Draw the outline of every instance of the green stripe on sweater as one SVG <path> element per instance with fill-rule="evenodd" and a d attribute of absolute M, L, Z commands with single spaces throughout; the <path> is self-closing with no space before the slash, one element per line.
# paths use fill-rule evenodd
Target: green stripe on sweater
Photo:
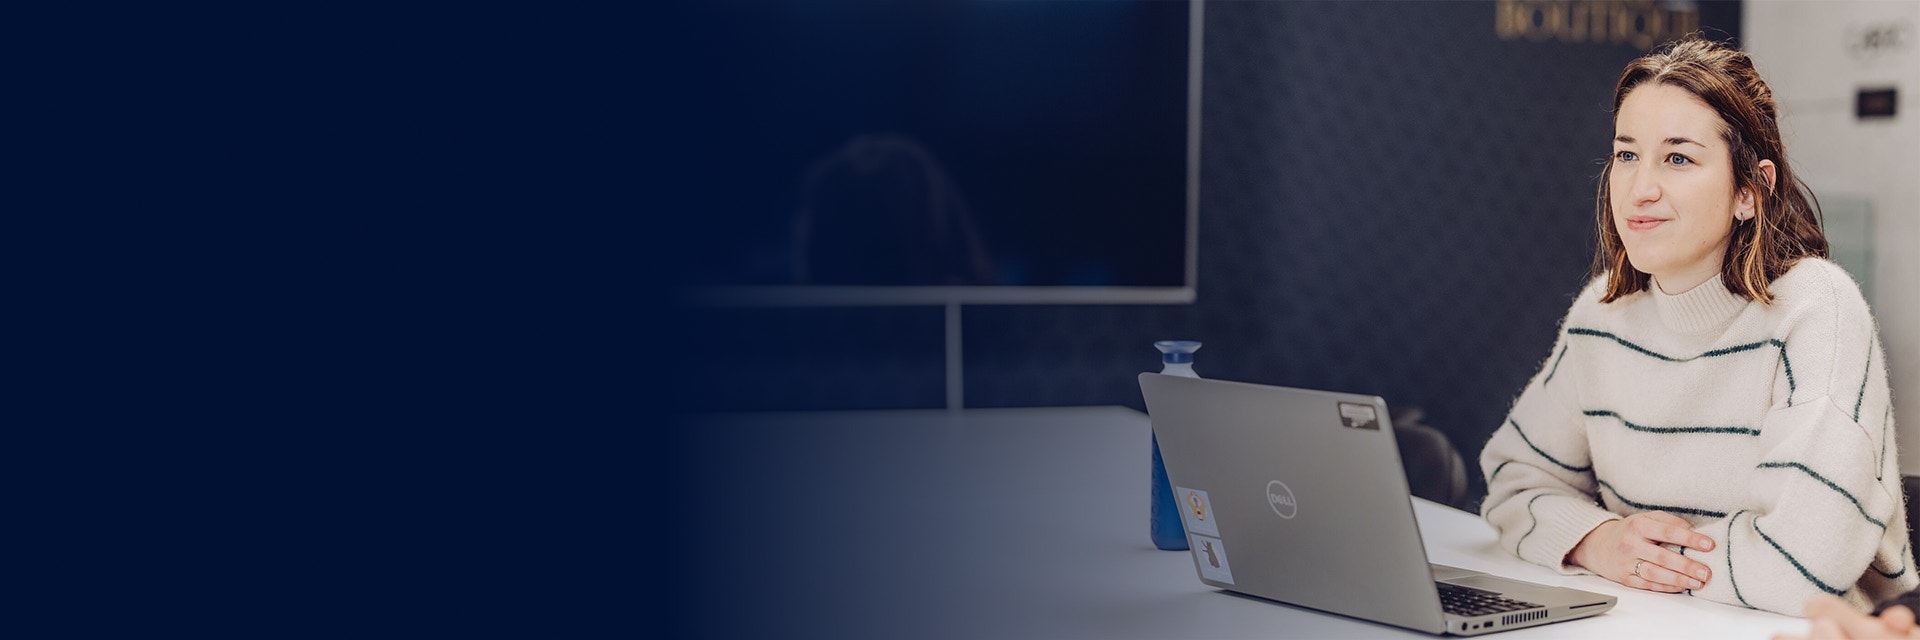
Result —
<path fill-rule="evenodd" d="M 1512 425 L 1517 433 L 1530 448 L 1545 459 L 1569 471 L 1577 473 L 1584 473 L 1592 470 L 1592 465 L 1576 467 L 1561 461 L 1548 454 L 1531 442 L 1519 425 L 1510 417 L 1507 422 Z"/>
<path fill-rule="evenodd" d="M 1859 421 L 1861 408 L 1868 383 L 1870 378 L 1872 357 L 1875 351 L 1874 346 L 1870 340 L 1867 358 L 1867 365 L 1866 370 L 1863 374 L 1863 379 L 1853 412 L 1853 419 L 1857 424 Z"/>
<path fill-rule="evenodd" d="M 1882 427 L 1882 445 L 1876 467 L 1876 480 L 1882 480 L 1883 476 L 1886 447 L 1889 433 L 1892 426 L 1890 422 L 1891 403 L 1889 403 L 1883 416 Z"/>
<path fill-rule="evenodd" d="M 1760 430 L 1744 427 L 1654 427 L 1641 425 L 1628 421 L 1615 412 L 1606 410 L 1585 410 L 1584 414 L 1591 417 L 1610 417 L 1616 419 L 1629 429 L 1637 431 L 1652 433 L 1723 433 L 1754 436 L 1760 435 Z"/>
<path fill-rule="evenodd" d="M 1530 499 L 1526 506 L 1526 510 L 1532 520 L 1532 524 L 1526 532 L 1516 541 L 1515 550 L 1516 557 L 1525 557 L 1520 555 L 1520 549 L 1523 544 L 1525 539 L 1537 528 L 1538 522 L 1538 518 L 1533 511 L 1533 503 L 1539 499 L 1552 494 L 1542 492 Z"/>
<path fill-rule="evenodd" d="M 1770 339 L 1707 351 L 1692 357 L 1674 357 L 1653 351 L 1611 333 L 1599 330 L 1575 327 L 1567 330 L 1568 335 L 1584 335 L 1605 338 L 1636 352 L 1667 362 L 1677 363 L 1744 352 L 1770 345 L 1777 347 L 1789 384 L 1788 407 L 1792 406 L 1792 396 L 1796 386 L 1792 373 L 1790 361 L 1786 354 L 1786 343 L 1777 339 Z"/>
<path fill-rule="evenodd" d="M 1744 598 L 1739 588 L 1733 572 L 1733 562 L 1731 556 L 1732 529 L 1734 524 L 1741 515 L 1748 511 L 1743 510 L 1734 514 L 1728 521 L 1728 530 L 1725 540 L 1725 556 L 1728 569 L 1727 576 L 1737 598 L 1744 607 L 1753 608 Z"/>
<path fill-rule="evenodd" d="M 1835 596 L 1840 596 L 1844 594 L 1844 590 L 1835 588 L 1828 585 L 1811 574 L 1799 561 L 1759 528 L 1757 518 L 1751 521 L 1754 530 L 1765 541 L 1789 561 L 1792 566 L 1797 569 L 1802 576 L 1818 588 L 1825 592 Z"/>
<path fill-rule="evenodd" d="M 1779 356 L 1782 363 L 1783 369 L 1789 383 L 1789 395 L 1787 399 L 1787 407 L 1793 407 L 1793 397 L 1796 387 L 1789 359 L 1786 354 L 1784 343 L 1781 343 Z"/>
<path fill-rule="evenodd" d="M 1562 348 L 1556 358 L 1548 375 L 1543 381 L 1543 385 L 1550 383 L 1557 371 L 1558 367 L 1566 354 L 1569 344 L 1563 344 Z"/>
<path fill-rule="evenodd" d="M 1855 506 L 1859 513 L 1869 521 L 1883 530 L 1887 527 L 1886 523 L 1874 517 L 1866 512 L 1863 506 L 1855 496 L 1836 483 L 1798 462 L 1764 462 L 1755 467 L 1761 469 L 1796 469 L 1821 482 L 1834 491 L 1845 497 Z"/>
<path fill-rule="evenodd" d="M 1678 358 L 1658 353 L 1640 346 L 1609 332 L 1583 328 L 1568 328 L 1569 335 L 1585 335 L 1606 338 L 1637 352 L 1668 362 L 1685 362 L 1697 359 L 1721 356 L 1748 351 L 1772 344 L 1784 348 L 1784 343 L 1775 339 L 1771 339 L 1707 351 L 1692 357 Z"/>
<path fill-rule="evenodd" d="M 1903 566 L 1896 572 L 1891 574 L 1881 570 L 1879 567 L 1870 563 L 1870 568 L 1883 577 L 1890 580 L 1899 578 L 1907 572 L 1905 560 L 1908 554 L 1908 548 L 1911 543 L 1909 541 L 1900 554 Z"/>
<path fill-rule="evenodd" d="M 1508 460 L 1495 467 L 1491 473 L 1486 478 L 1486 482 L 1489 489 L 1493 484 L 1494 480 L 1500 471 L 1513 462 L 1512 460 Z"/>
<path fill-rule="evenodd" d="M 1671 513 L 1689 514 L 1715 518 L 1725 517 L 1725 513 L 1705 509 L 1641 503 L 1622 496 L 1617 490 L 1604 480 L 1597 480 L 1598 484 L 1604 489 L 1613 493 L 1615 497 L 1628 506 L 1644 511 L 1663 511 Z"/>

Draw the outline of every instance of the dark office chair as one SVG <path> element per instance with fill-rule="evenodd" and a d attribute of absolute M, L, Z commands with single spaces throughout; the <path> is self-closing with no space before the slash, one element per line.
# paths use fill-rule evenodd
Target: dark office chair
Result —
<path fill-rule="evenodd" d="M 1916 504 L 1916 499 L 1920 497 L 1920 476 L 1905 475 L 1902 479 L 1902 485 L 1906 501 L 1906 520 L 1908 527 L 1908 536 L 1913 549 L 1920 549 L 1920 510 L 1920 504 Z"/>
<path fill-rule="evenodd" d="M 1920 476 L 1902 476 L 1902 488 L 1907 500 L 1906 519 L 1908 529 L 1909 543 L 1920 549 L 1920 533 L 1915 532 L 1920 526 L 1920 512 L 1916 511 L 1915 497 L 1920 494 Z M 1908 592 L 1878 603 L 1873 612 L 1876 616 L 1889 606 L 1904 605 L 1916 610 L 1920 610 L 1920 592 Z"/>
<path fill-rule="evenodd" d="M 1416 496 L 1462 510 L 1468 510 L 1468 482 L 1466 468 L 1462 456 L 1441 431 L 1422 423 L 1423 411 L 1417 407 L 1392 410 L 1391 418 L 1410 490 Z"/>

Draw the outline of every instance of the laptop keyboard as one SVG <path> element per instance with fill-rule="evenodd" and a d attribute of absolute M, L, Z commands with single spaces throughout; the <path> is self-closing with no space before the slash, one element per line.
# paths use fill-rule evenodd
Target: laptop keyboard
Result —
<path fill-rule="evenodd" d="M 1466 616 L 1479 616 L 1511 611 L 1538 608 L 1542 605 L 1506 598 L 1495 592 L 1482 590 L 1441 582 L 1436 582 L 1444 610 L 1449 613 Z"/>

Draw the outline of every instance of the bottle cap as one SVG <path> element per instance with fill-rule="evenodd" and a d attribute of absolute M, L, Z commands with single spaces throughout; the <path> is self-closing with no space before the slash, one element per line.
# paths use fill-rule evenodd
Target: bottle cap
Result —
<path fill-rule="evenodd" d="M 1152 344 L 1163 353 L 1163 363 L 1170 364 L 1192 363 L 1193 359 L 1193 353 L 1202 346 L 1202 342 L 1187 340 L 1176 340 L 1172 341 L 1158 341 Z"/>

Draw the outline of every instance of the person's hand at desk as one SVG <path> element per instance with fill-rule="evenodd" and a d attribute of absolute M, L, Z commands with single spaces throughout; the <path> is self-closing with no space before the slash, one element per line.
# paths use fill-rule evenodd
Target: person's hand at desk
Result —
<path fill-rule="evenodd" d="M 1854 640 L 1908 638 L 1920 638 L 1920 633 L 1916 633 L 1915 613 L 1903 604 L 1885 608 L 1878 616 L 1870 616 L 1857 610 L 1839 598 L 1823 595 L 1808 600 L 1806 613 L 1811 625 L 1805 637 L 1782 634 L 1774 636 L 1774 640 Z"/>
<path fill-rule="evenodd" d="M 1694 532 L 1687 521 L 1669 513 L 1654 510 L 1603 523 L 1587 534 L 1568 555 L 1569 562 L 1628 587 L 1670 593 L 1702 588 L 1712 574 L 1705 564 L 1687 558 L 1663 545 L 1674 545 L 1706 551 L 1713 549 L 1714 542 L 1710 537 Z"/>

